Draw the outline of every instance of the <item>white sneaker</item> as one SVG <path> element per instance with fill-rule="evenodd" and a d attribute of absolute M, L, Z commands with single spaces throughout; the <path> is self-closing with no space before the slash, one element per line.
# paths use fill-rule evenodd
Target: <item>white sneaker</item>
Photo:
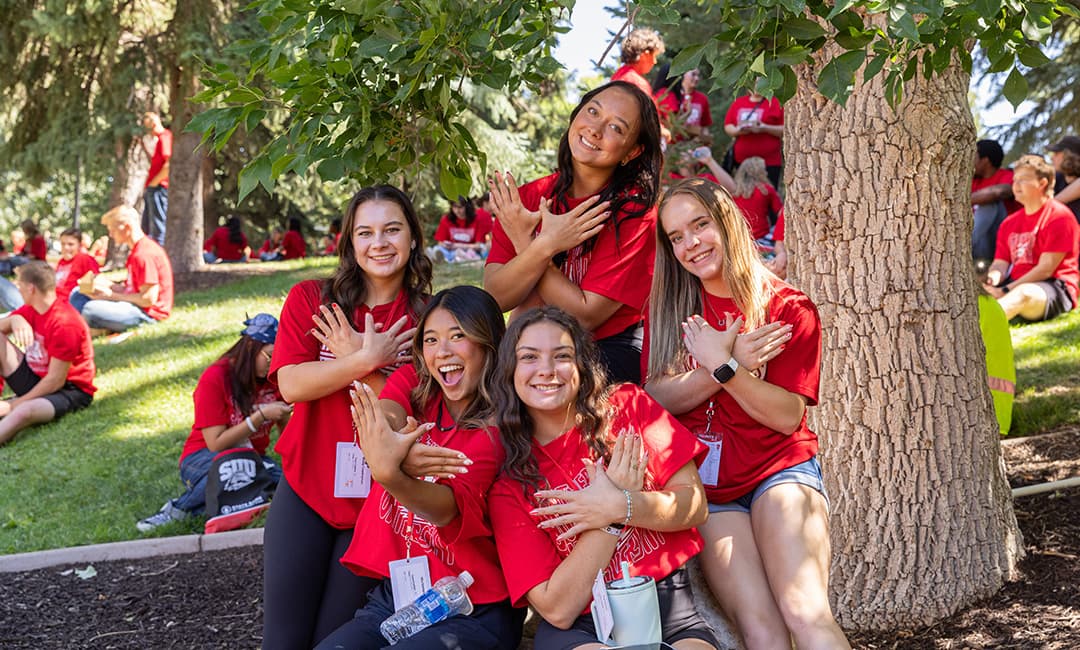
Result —
<path fill-rule="evenodd" d="M 181 520 L 188 517 L 189 513 L 173 506 L 171 501 L 165 504 L 157 513 L 137 522 L 136 527 L 141 532 L 149 532 L 155 528 L 171 522 Z"/>

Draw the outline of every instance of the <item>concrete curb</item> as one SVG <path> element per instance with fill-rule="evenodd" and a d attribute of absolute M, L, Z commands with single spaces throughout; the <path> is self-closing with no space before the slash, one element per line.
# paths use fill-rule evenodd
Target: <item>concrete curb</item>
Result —
<path fill-rule="evenodd" d="M 99 544 L 0 556 L 0 573 L 21 572 L 68 564 L 84 564 L 107 561 L 137 559 L 165 555 L 206 552 L 253 545 L 261 545 L 263 541 L 263 528 L 255 528 L 204 535 L 190 535 Z"/>

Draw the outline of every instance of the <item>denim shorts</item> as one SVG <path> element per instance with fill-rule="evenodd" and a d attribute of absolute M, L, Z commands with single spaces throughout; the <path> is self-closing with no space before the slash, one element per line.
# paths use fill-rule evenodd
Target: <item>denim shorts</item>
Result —
<path fill-rule="evenodd" d="M 829 506 L 829 500 L 825 489 L 821 467 L 816 455 L 808 460 L 778 472 L 765 479 L 750 492 L 737 499 L 721 504 L 708 503 L 709 513 L 732 511 L 750 513 L 752 505 L 765 491 L 777 485 L 786 484 L 796 484 L 805 485 L 819 492 L 825 498 L 827 510 Z"/>

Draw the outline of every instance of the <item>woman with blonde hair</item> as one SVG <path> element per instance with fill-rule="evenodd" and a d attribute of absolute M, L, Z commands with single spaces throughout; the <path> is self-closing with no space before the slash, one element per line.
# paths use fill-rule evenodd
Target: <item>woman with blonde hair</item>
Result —
<path fill-rule="evenodd" d="M 734 176 L 735 188 L 731 196 L 742 213 L 756 241 L 767 237 L 772 223 L 777 217 L 783 206 L 781 199 L 769 181 L 764 160 L 755 156 L 747 159 L 740 165 Z"/>
<path fill-rule="evenodd" d="M 699 530 L 706 542 L 701 561 L 710 587 L 750 649 L 796 646 L 802 648 L 841 648 L 849 646 L 830 609 L 827 586 L 830 554 L 827 499 L 818 460 L 818 437 L 807 427 L 806 410 L 817 402 L 821 351 L 820 322 L 815 305 L 802 293 L 778 279 L 763 264 L 735 203 L 717 186 L 701 179 L 686 179 L 673 185 L 660 201 L 656 263 L 646 331 L 647 391 L 710 449 L 699 471 L 709 502 L 709 517 Z"/>

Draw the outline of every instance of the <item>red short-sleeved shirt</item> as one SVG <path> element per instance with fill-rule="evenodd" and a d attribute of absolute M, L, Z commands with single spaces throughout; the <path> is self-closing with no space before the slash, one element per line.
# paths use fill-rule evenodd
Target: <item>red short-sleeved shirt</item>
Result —
<path fill-rule="evenodd" d="M 230 231 L 228 227 L 223 226 L 216 229 L 209 239 L 204 243 L 204 250 L 208 252 L 214 252 L 217 257 L 223 260 L 230 261 L 238 261 L 244 258 L 244 252 L 248 245 L 248 241 L 245 235 L 241 232 L 241 242 L 237 243 L 232 242 L 230 238 Z"/>
<path fill-rule="evenodd" d="M 621 81 L 633 84 L 647 96 L 653 99 L 654 105 L 657 107 L 658 115 L 660 110 L 655 98 L 653 98 L 652 89 L 651 85 L 645 77 L 632 68 L 632 64 L 623 64 L 612 76 L 611 81 Z"/>
<path fill-rule="evenodd" d="M 174 300 L 173 274 L 171 264 L 165 251 L 158 243 L 149 237 L 144 236 L 136 242 L 132 248 L 126 263 L 128 274 L 125 289 L 130 293 L 138 293 L 143 285 L 157 284 L 159 288 L 157 300 L 150 306 L 144 309 L 148 316 L 156 320 L 164 320 L 170 315 Z"/>
<path fill-rule="evenodd" d="M 69 260 L 62 258 L 58 261 L 55 274 L 56 280 L 56 291 L 57 297 L 65 301 L 69 299 L 70 294 L 77 284 L 79 279 L 88 272 L 100 273 L 100 266 L 92 256 L 82 252 L 78 252 Z"/>
<path fill-rule="evenodd" d="M 45 238 L 41 235 L 37 235 L 28 241 L 25 246 L 23 252 L 28 254 L 29 257 L 37 260 L 46 261 L 48 247 Z"/>
<path fill-rule="evenodd" d="M 34 331 L 34 340 L 24 353 L 29 368 L 40 377 L 46 376 L 50 362 L 54 358 L 71 363 L 65 380 L 91 396 L 97 391 L 93 383 L 96 372 L 93 348 L 88 327 L 78 312 L 66 301 L 57 299 L 43 315 L 27 304 L 15 310 L 12 314 L 22 316 Z"/>
<path fill-rule="evenodd" d="M 705 439 L 716 437 L 705 434 L 707 424 L 710 432 L 723 434 L 718 480 L 715 486 L 704 486 L 711 503 L 726 503 L 746 494 L 768 476 L 816 456 L 818 449 L 818 438 L 807 426 L 805 415 L 797 430 L 789 436 L 767 428 L 751 418 L 730 395 L 718 386 L 718 390 L 704 399 L 696 408 L 678 416 L 678 420 L 691 431 Z M 776 294 L 768 304 L 768 322 L 778 321 L 793 325 L 792 337 L 781 354 L 764 366 L 763 380 L 806 398 L 808 407 L 817 404 L 821 353 L 820 320 L 815 306 L 803 293 L 774 277 L 772 284 Z M 703 315 L 712 326 L 722 330 L 724 314 L 742 315 L 733 300 L 706 294 L 707 303 Z M 649 329 L 646 320 L 646 335 L 642 359 L 648 359 Z M 710 399 L 716 409 L 710 425 L 707 415 Z"/>
<path fill-rule="evenodd" d="M 306 257 L 306 244 L 300 233 L 292 230 L 285 232 L 282 243 L 283 253 L 282 255 L 284 259 L 293 259 Z"/>
<path fill-rule="evenodd" d="M 342 564 L 359 574 L 389 578 L 389 562 L 406 557 L 408 523 L 412 522 L 411 556 L 424 555 L 428 557 L 431 581 L 468 570 L 476 580 L 468 592 L 472 602 L 479 604 L 498 602 L 508 598 L 505 580 L 498 561 L 487 511 L 487 494 L 503 461 L 504 454 L 497 430 L 461 429 L 454 427 L 449 415 L 438 406 L 444 401 L 441 393 L 429 403 L 420 421 L 441 423 L 420 439 L 420 444 L 436 445 L 461 451 L 473 462 L 467 473 L 450 480 L 440 479 L 435 482 L 451 488 L 460 514 L 448 526 L 438 527 L 409 511 L 375 482 L 356 523 L 356 530 L 351 545 L 342 558 Z M 407 396 L 419 381 L 412 365 L 399 368 L 388 380 L 379 399 L 393 399 L 411 412 Z"/>
<path fill-rule="evenodd" d="M 528 591 L 547 580 L 574 548 L 577 537 L 560 542 L 555 538 L 570 527 L 538 528 L 541 519 L 529 513 L 537 505 L 525 497 L 521 484 L 504 475 L 496 481 L 489 498 L 489 508 L 497 546 L 512 601 L 517 605 L 525 604 Z M 610 431 L 613 438 L 625 431 L 637 431 L 649 455 L 645 490 L 661 489 L 684 464 L 702 460 L 707 449 L 638 386 L 623 383 L 610 397 L 612 419 Z M 633 575 L 647 575 L 659 580 L 669 575 L 701 550 L 703 542 L 695 529 L 672 532 L 661 532 L 628 526 L 623 532 L 610 562 L 604 572 L 606 581 L 620 577 L 620 562 L 631 563 Z M 544 446 L 533 442 L 532 452 L 540 472 L 552 489 L 581 489 L 589 485 L 583 459 L 592 456 L 576 427 Z"/>
<path fill-rule="evenodd" d="M 452 214 L 445 214 L 441 219 L 434 236 L 435 240 L 441 242 L 464 243 L 476 243 L 485 241 L 492 230 L 492 221 L 490 215 L 485 211 L 478 210 L 472 224 L 466 225 L 457 221 Z"/>
<path fill-rule="evenodd" d="M 762 100 L 761 102 L 751 100 L 750 96 L 740 96 L 732 104 L 725 115 L 725 124 L 740 125 L 753 121 L 766 125 L 782 125 L 784 121 L 784 110 L 776 98 Z M 736 138 L 734 146 L 734 155 L 737 163 L 754 156 L 763 158 L 767 166 L 775 166 L 782 165 L 782 139 L 766 133 L 747 133 Z"/>
<path fill-rule="evenodd" d="M 785 240 L 785 223 L 783 206 L 782 205 L 778 215 L 776 225 L 774 229 L 773 238 L 775 242 L 780 242 Z"/>
<path fill-rule="evenodd" d="M 708 98 L 705 94 L 695 90 L 690 97 L 684 97 L 682 107 L 675 94 L 671 92 L 666 88 L 662 88 L 654 96 L 654 100 L 657 104 L 663 119 L 668 119 L 672 114 L 679 115 L 686 126 L 708 127 L 713 124 Z M 686 136 L 679 136 L 676 140 L 685 140 Z"/>
<path fill-rule="evenodd" d="M 364 499 L 334 497 L 334 474 L 338 442 L 354 441 L 347 386 L 331 394 L 313 401 L 295 403 L 292 416 L 274 448 L 282 458 L 283 470 L 289 484 L 300 498 L 329 524 L 340 529 L 353 528 Z M 293 286 L 283 306 L 269 377 L 272 383 L 277 383 L 277 372 L 280 367 L 315 361 L 330 361 L 336 357 L 308 333 L 312 327 L 312 317 L 322 303 L 322 280 L 308 280 Z M 352 316 L 355 326 L 362 331 L 366 314 L 370 312 L 376 322 L 388 327 L 403 316 L 408 316 L 408 327 L 415 325 L 416 317 L 409 308 L 407 296 L 403 289 L 393 302 L 369 308 L 362 304 Z"/>
<path fill-rule="evenodd" d="M 1054 271 L 1052 277 L 1061 279 L 1066 286 L 1075 308 L 1078 301 L 1078 284 L 1080 280 L 1080 270 L 1078 266 L 1078 253 L 1080 249 L 1080 227 L 1069 208 L 1055 199 L 1049 199 L 1038 212 L 1029 214 L 1023 209 L 1012 214 L 1003 221 L 998 231 L 995 258 L 1012 263 L 1009 278 L 1018 279 L 1031 270 L 1038 262 L 1043 253 L 1064 252 L 1065 256 Z"/>
<path fill-rule="evenodd" d="M 1014 174 L 1012 169 L 1006 168 L 1000 168 L 989 177 L 984 178 L 973 176 L 971 188 L 972 193 L 985 188 L 1003 184 L 1011 186 Z M 1013 199 L 1009 199 L 1004 202 L 1008 215 L 1022 209 L 1022 205 Z"/>
<path fill-rule="evenodd" d="M 619 309 L 606 321 L 593 331 L 594 338 L 601 339 L 620 333 L 641 320 L 641 313 L 650 289 L 654 263 L 656 211 L 655 206 L 640 218 L 628 219 L 619 226 L 617 243 L 615 228 L 608 222 L 593 241 L 593 248 L 586 253 L 582 245 L 570 250 L 561 270 L 575 284 L 583 289 L 621 303 Z M 522 203 L 529 210 L 538 210 L 541 198 L 551 198 L 558 174 L 553 174 L 522 186 L 519 190 Z M 515 256 L 515 248 L 497 221 L 493 231 L 492 244 L 487 263 L 505 264 Z M 572 209 L 590 197 L 568 199 L 568 209 Z"/>
<path fill-rule="evenodd" d="M 172 155 L 173 141 L 173 133 L 168 129 L 164 129 L 161 133 L 157 134 L 158 138 L 151 160 L 146 182 L 147 187 L 151 181 L 170 159 Z M 168 174 L 160 181 L 160 187 L 169 188 Z"/>
<path fill-rule="evenodd" d="M 782 206 L 780 197 L 771 185 L 767 184 L 763 187 L 757 186 L 749 197 L 734 195 L 732 197 L 735 203 L 741 210 L 748 224 L 755 239 L 760 239 L 768 234 L 770 224 L 768 216 L 770 212 L 778 214 Z"/>
<path fill-rule="evenodd" d="M 250 414 L 241 412 L 233 398 L 229 359 L 221 358 L 206 369 L 200 377 L 193 395 L 194 405 L 194 421 L 192 429 L 180 455 L 180 461 L 194 452 L 207 447 L 206 441 L 202 433 L 205 428 L 223 425 L 228 428 L 238 425 Z M 274 422 L 266 421 L 247 440 L 259 455 L 265 455 L 270 442 L 270 432 Z M 257 387 L 252 404 L 265 404 L 276 401 L 282 401 L 278 389 L 267 381 Z"/>

